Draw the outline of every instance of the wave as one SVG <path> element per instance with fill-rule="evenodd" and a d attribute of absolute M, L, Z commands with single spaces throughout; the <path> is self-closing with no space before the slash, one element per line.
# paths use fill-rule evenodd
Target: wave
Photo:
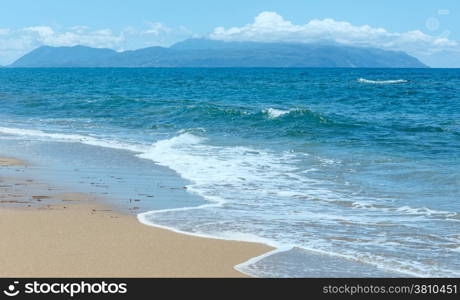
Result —
<path fill-rule="evenodd" d="M 182 124 L 188 124 L 192 118 L 198 119 L 202 122 L 212 122 L 214 127 L 224 123 L 227 126 L 235 122 L 263 122 L 260 124 L 267 124 L 267 121 L 272 121 L 281 118 L 283 118 L 284 123 L 297 122 L 300 118 L 310 123 L 326 123 L 331 124 L 335 123 L 334 118 L 329 119 L 329 116 L 311 110 L 307 108 L 298 107 L 289 109 L 285 109 L 269 107 L 259 110 L 254 110 L 253 108 L 243 107 L 229 107 L 207 104 L 193 105 L 182 107 L 177 113 L 176 111 L 169 116 L 174 120 Z M 342 119 L 337 121 L 342 124 Z"/>
<path fill-rule="evenodd" d="M 284 115 L 288 114 L 293 110 L 283 110 L 271 108 L 268 108 L 268 109 L 261 111 L 266 114 L 267 114 L 269 119 L 274 119 Z"/>
<path fill-rule="evenodd" d="M 142 152 L 146 149 L 139 145 L 130 144 L 110 139 L 104 139 L 100 137 L 95 137 L 86 135 L 74 134 L 52 133 L 47 132 L 39 130 L 26 129 L 18 128 L 0 127 L 0 133 L 2 133 L 17 136 L 22 136 L 43 138 L 48 139 L 50 138 L 57 141 L 70 142 L 76 142 L 88 145 L 97 146 L 108 148 L 123 150 L 128 150 L 134 152 Z"/>
<path fill-rule="evenodd" d="M 253 172 L 257 169 L 266 170 L 276 168 L 276 173 L 269 173 L 270 176 L 278 176 L 282 174 L 287 177 L 293 178 L 305 182 L 307 178 L 291 173 L 295 168 L 286 164 L 294 162 L 294 156 L 287 153 L 280 157 L 267 152 L 246 147 L 223 147 L 204 145 L 205 139 L 192 133 L 203 132 L 202 128 L 187 130 L 180 130 L 178 135 L 169 139 L 160 140 L 151 146 L 140 144 L 125 143 L 116 140 L 77 134 L 50 133 L 45 131 L 18 128 L 0 127 L 0 133 L 16 136 L 23 136 L 43 138 L 50 138 L 57 141 L 68 142 L 76 142 L 89 145 L 134 152 L 138 157 L 149 160 L 177 171 L 182 177 L 195 183 L 210 184 L 217 182 L 227 182 L 231 181 L 235 184 L 252 180 L 259 182 L 265 178 L 259 174 Z M 357 209 L 380 210 L 384 212 L 397 212 L 410 215 L 417 215 L 431 217 L 441 217 L 458 221 L 460 215 L 456 212 L 435 210 L 424 207 L 411 207 L 407 206 L 397 207 L 381 205 L 373 202 L 352 200 L 340 200 L 338 195 L 324 194 L 318 200 L 343 206 L 351 207 Z M 297 198 L 307 196 L 301 191 L 280 191 L 265 189 L 272 194 Z M 341 162 L 321 157 L 315 157 L 322 164 L 336 164 Z M 319 183 L 314 181 L 308 181 L 314 184 Z M 219 169 L 218 175 L 214 170 Z M 215 173 L 212 178 L 208 175 Z"/>
<path fill-rule="evenodd" d="M 301 108 L 283 109 L 267 108 L 269 109 L 264 109 L 256 113 L 248 114 L 246 117 L 250 118 L 254 121 L 262 121 L 258 124 L 262 126 L 271 126 L 270 122 L 277 122 L 277 126 L 279 134 L 284 135 L 301 135 L 307 133 L 311 133 L 310 128 L 320 126 L 324 127 L 353 128 L 357 126 L 352 120 L 336 115 L 326 115 L 326 114 L 313 111 L 307 108 Z M 278 122 L 282 120 L 282 124 Z"/>
<path fill-rule="evenodd" d="M 403 206 L 396 209 L 397 212 L 400 212 L 411 215 L 417 215 L 435 217 L 443 217 L 447 219 L 458 221 L 460 221 L 460 217 L 459 219 L 460 214 L 455 212 L 436 210 L 425 207 L 421 207 L 415 208 L 408 206 Z"/>
<path fill-rule="evenodd" d="M 359 78 L 357 81 L 361 83 L 374 84 L 399 84 L 408 83 L 408 81 L 403 79 L 393 80 L 370 80 L 363 78 Z"/>
<path fill-rule="evenodd" d="M 156 163 L 170 168 L 176 171 L 184 178 L 198 184 L 214 184 L 218 182 L 236 185 L 252 181 L 260 183 L 265 179 L 272 184 L 270 180 L 282 175 L 287 178 L 310 184 L 320 184 L 322 183 L 294 174 L 295 168 L 292 164 L 296 159 L 295 155 L 286 152 L 282 156 L 265 151 L 241 146 L 225 147 L 206 145 L 206 138 L 200 137 L 194 134 L 205 130 L 201 128 L 179 131 L 177 136 L 167 139 L 160 140 L 151 145 L 127 143 L 112 139 L 78 134 L 49 133 L 44 131 L 18 128 L 0 127 L 0 133 L 11 135 L 8 139 L 15 137 L 33 137 L 51 139 L 64 142 L 76 142 L 89 145 L 134 152 L 139 158 L 151 160 Z M 396 212 L 409 215 L 415 215 L 454 220 L 459 220 L 459 212 L 435 210 L 425 207 L 415 207 L 405 206 L 397 207 L 379 204 L 375 202 L 344 199 L 332 193 L 326 195 L 324 190 L 318 190 L 320 197 L 315 199 L 321 202 L 325 202 L 357 209 L 365 209 L 374 211 L 379 210 L 383 212 Z M 293 190 L 285 191 L 268 189 L 264 189 L 268 194 L 298 198 L 311 197 L 302 191 Z M 340 164 L 340 162 L 317 156 L 316 160 L 321 164 Z M 307 174 L 312 169 L 301 173 Z"/>

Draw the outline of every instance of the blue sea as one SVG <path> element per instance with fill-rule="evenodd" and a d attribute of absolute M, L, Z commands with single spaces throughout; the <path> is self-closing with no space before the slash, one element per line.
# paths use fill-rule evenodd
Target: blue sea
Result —
<path fill-rule="evenodd" d="M 268 277 L 337 277 L 460 276 L 460 69 L 119 69 L 0 69 L 0 155 L 14 156 L 32 162 L 23 173 L 79 190 L 100 195 L 113 204 L 136 214 L 140 222 L 188 234 L 234 240 L 262 242 L 275 247 L 275 251 L 237 266 L 238 270 L 253 276 Z"/>

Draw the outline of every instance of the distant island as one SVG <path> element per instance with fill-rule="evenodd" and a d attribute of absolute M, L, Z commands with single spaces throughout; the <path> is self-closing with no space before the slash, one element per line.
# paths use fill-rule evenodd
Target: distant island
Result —
<path fill-rule="evenodd" d="M 93 48 L 84 46 L 64 47 L 41 46 L 22 57 L 7 67 L 167 67 L 171 68 L 176 67 L 280 67 L 284 68 L 307 67 L 354 68 L 423 68 L 428 67 L 414 57 L 400 51 L 391 51 L 374 48 L 355 47 L 336 44 L 331 45 L 292 43 L 229 42 L 205 39 L 190 39 L 177 43 L 168 48 L 164 47 L 151 47 L 137 50 L 120 52 L 110 49 Z"/>

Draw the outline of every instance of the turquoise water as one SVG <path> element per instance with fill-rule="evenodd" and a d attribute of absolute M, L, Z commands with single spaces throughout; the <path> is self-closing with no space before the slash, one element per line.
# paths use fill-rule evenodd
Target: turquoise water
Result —
<path fill-rule="evenodd" d="M 262 241 L 285 251 L 238 268 L 248 273 L 261 276 L 327 276 L 333 270 L 320 261 L 333 265 L 334 276 L 460 276 L 460 70 L 422 69 L 67 69 L 0 69 L 0 144 L 5 150 L 27 154 L 32 144 L 43 143 L 33 149 L 43 157 L 52 152 L 73 169 L 77 165 L 83 170 L 92 152 L 99 158 L 87 163 L 104 165 L 108 173 L 97 175 L 109 177 L 110 173 L 130 174 L 128 182 L 141 182 L 139 189 L 146 193 L 155 188 L 147 184 L 163 174 L 176 189 L 186 185 L 175 198 L 159 194 L 161 205 L 145 200 L 139 215 L 140 221 L 192 234 L 232 239 Z M 66 165 L 50 159 L 49 164 Z"/>

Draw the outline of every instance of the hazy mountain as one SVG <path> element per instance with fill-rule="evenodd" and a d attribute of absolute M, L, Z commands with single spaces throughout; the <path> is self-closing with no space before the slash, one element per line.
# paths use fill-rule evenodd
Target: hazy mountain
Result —
<path fill-rule="evenodd" d="M 394 68 L 420 68 L 426 66 L 417 59 L 403 52 L 390 51 L 373 48 L 354 47 L 335 44 L 329 45 L 290 43 L 229 42 L 200 39 L 190 39 L 176 44 L 168 48 L 162 47 L 152 47 L 131 51 L 119 52 L 109 49 L 92 48 L 83 46 L 67 47 L 55 47 L 43 46 L 23 56 L 13 63 L 10 67 L 371 67 Z"/>
<path fill-rule="evenodd" d="M 44 46 L 34 50 L 20 58 L 11 65 L 9 66 L 18 67 L 86 67 L 97 66 L 101 60 L 109 60 L 116 57 L 118 53 L 114 50 L 93 48 L 83 46 L 67 47 L 54 47 Z"/>

